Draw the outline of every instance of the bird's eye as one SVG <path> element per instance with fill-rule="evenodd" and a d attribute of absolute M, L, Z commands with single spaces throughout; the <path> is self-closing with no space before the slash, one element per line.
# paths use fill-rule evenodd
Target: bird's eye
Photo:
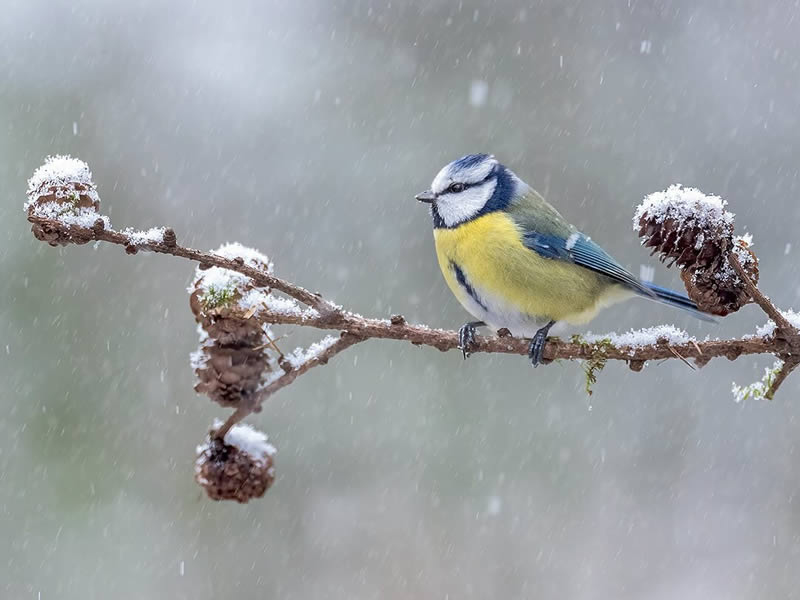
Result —
<path fill-rule="evenodd" d="M 465 184 L 457 182 L 451 184 L 448 189 L 448 192 L 453 193 L 458 193 L 462 192 L 465 188 Z"/>

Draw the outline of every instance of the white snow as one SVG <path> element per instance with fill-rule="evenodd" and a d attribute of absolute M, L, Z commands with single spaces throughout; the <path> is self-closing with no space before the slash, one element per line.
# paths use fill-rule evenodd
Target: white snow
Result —
<path fill-rule="evenodd" d="M 233 271 L 215 266 L 205 270 L 197 268 L 193 285 L 186 290 L 190 292 L 194 291 L 194 285 L 200 280 L 200 288 L 204 293 L 213 290 L 219 291 L 224 290 L 238 290 L 244 287 L 251 280 L 246 275 Z"/>
<path fill-rule="evenodd" d="M 488 98 L 489 90 L 489 85 L 485 80 L 475 79 L 470 83 L 469 101 L 471 106 L 476 107 L 481 107 L 485 105 Z"/>
<path fill-rule="evenodd" d="M 735 254 L 742 266 L 745 266 L 753 261 L 753 257 L 751 253 L 746 250 L 753 247 L 754 243 L 752 234 L 748 233 L 733 238 L 734 246 L 732 250 Z"/>
<path fill-rule="evenodd" d="M 218 293 L 239 291 L 243 296 L 239 301 L 246 300 L 241 306 L 246 310 L 254 306 L 260 306 L 267 297 L 266 291 L 262 288 L 256 288 L 253 293 L 246 289 L 251 281 L 249 277 L 236 271 L 214 266 L 204 271 L 198 267 L 195 272 L 195 276 L 187 291 L 192 292 L 197 283 L 204 294 L 213 291 Z M 252 248 L 244 246 L 237 242 L 224 244 L 212 252 L 229 259 L 242 258 L 245 264 L 254 268 L 265 270 L 271 274 L 273 266 L 267 256 Z"/>
<path fill-rule="evenodd" d="M 249 455 L 255 461 L 266 465 L 267 459 L 275 455 L 277 451 L 275 447 L 269 443 L 267 435 L 246 424 L 236 424 L 227 432 L 224 438 L 225 443 L 232 446 Z M 209 447 L 209 441 L 196 447 L 197 456 L 203 456 Z M 223 422 L 217 419 L 214 422 L 213 428 L 217 429 L 222 426 Z M 196 469 L 199 469 L 201 462 L 197 464 Z"/>
<path fill-rule="evenodd" d="M 589 333 L 584 338 L 587 343 L 594 343 L 607 341 L 617 347 L 628 346 L 634 348 L 638 348 L 655 344 L 660 340 L 664 339 L 671 345 L 681 345 L 696 339 L 691 337 L 684 331 L 672 325 L 660 325 L 639 330 L 631 330 L 625 333 L 621 334 L 614 332 L 598 335 Z"/>
<path fill-rule="evenodd" d="M 739 403 L 749 399 L 756 400 L 765 399 L 766 394 L 775 378 L 783 366 L 783 360 L 777 360 L 772 367 L 766 367 L 764 374 L 761 380 L 745 386 L 740 386 L 733 382 L 731 390 L 734 397 L 734 401 Z"/>
<path fill-rule="evenodd" d="M 268 438 L 266 434 L 255 429 L 251 426 L 246 424 L 236 424 L 227 433 L 224 438 L 224 442 L 237 448 L 247 454 L 257 462 L 266 463 L 267 458 L 274 456 L 276 452 L 276 448 L 268 442 Z M 217 429 L 222 423 L 218 421 L 214 424 Z"/>
<path fill-rule="evenodd" d="M 266 268 L 268 273 L 273 273 L 273 265 L 267 256 L 255 249 L 243 245 L 237 242 L 233 242 L 224 244 L 217 249 L 213 251 L 213 253 L 229 259 L 242 258 L 245 263 L 250 267 L 262 269 Z"/>
<path fill-rule="evenodd" d="M 60 188 L 67 188 L 72 184 L 77 183 L 87 187 L 86 191 L 80 192 L 89 196 L 93 201 L 99 200 L 88 164 L 81 160 L 67 155 L 47 156 L 44 164 L 37 169 L 28 181 L 28 202 L 24 205 L 27 211 L 28 204 L 36 200 L 42 195 L 49 194 L 51 187 Z M 61 198 L 69 197 L 74 190 L 56 189 L 56 197 Z"/>
<path fill-rule="evenodd" d="M 106 229 L 111 229 L 110 219 L 106 216 L 99 213 L 92 207 L 78 207 L 67 203 L 49 202 L 41 204 L 35 204 L 33 210 L 33 214 L 42 218 L 56 220 L 66 225 L 73 225 L 86 228 L 91 228 L 97 219 L 102 219 Z M 26 210 L 31 203 L 30 202 L 25 204 Z"/>
<path fill-rule="evenodd" d="M 80 207 L 71 201 L 76 194 L 88 196 L 92 202 L 100 201 L 89 168 L 84 161 L 63 155 L 47 156 L 44 164 L 37 169 L 28 181 L 27 200 L 23 207 L 26 212 L 33 206 L 33 214 L 43 218 L 57 220 L 64 224 L 90 228 L 98 218 L 102 219 L 106 228 L 111 229 L 110 220 L 96 211 L 93 207 Z M 53 194 L 57 200 L 38 204 L 40 197 Z M 75 189 L 75 184 L 80 184 L 84 189 Z"/>
<path fill-rule="evenodd" d="M 334 344 L 338 341 L 338 337 L 329 335 L 319 341 L 314 343 L 305 349 L 299 347 L 293 352 L 285 356 L 293 368 L 298 368 L 304 363 L 318 357 Z"/>
<path fill-rule="evenodd" d="M 295 299 L 282 297 L 270 294 L 265 299 L 264 304 L 267 309 L 271 312 L 288 316 L 298 317 L 302 317 L 310 319 L 318 317 L 319 313 L 315 310 L 310 308 L 304 310 Z"/>
<path fill-rule="evenodd" d="M 130 241 L 134 246 L 146 245 L 152 243 L 163 243 L 163 238 L 166 227 L 155 227 L 145 231 L 134 230 L 131 228 L 127 228 L 121 232 L 129 237 Z"/>
<path fill-rule="evenodd" d="M 253 309 L 253 314 L 258 314 L 261 309 L 265 307 L 269 296 L 263 288 L 254 288 L 245 292 L 239 300 L 238 305 L 246 311 Z"/>
<path fill-rule="evenodd" d="M 303 309 L 295 299 L 278 296 L 265 292 L 263 288 L 255 288 L 245 292 L 238 301 L 238 305 L 245 311 L 253 309 L 253 314 L 257 315 L 264 309 L 272 313 L 286 316 L 310 319 L 320 316 L 315 309 Z"/>
<path fill-rule="evenodd" d="M 190 352 L 190 365 L 193 370 L 204 369 L 207 363 L 209 356 L 205 349 L 209 344 L 202 340 L 201 341 L 200 345 L 196 351 Z"/>
<path fill-rule="evenodd" d="M 495 516 L 501 513 L 502 507 L 502 498 L 496 495 L 489 497 L 487 504 L 487 514 L 491 516 Z"/>
<path fill-rule="evenodd" d="M 258 315 L 263 309 L 272 313 L 292 317 L 311 319 L 318 317 L 320 313 L 310 308 L 304 308 L 294 299 L 272 294 L 264 287 L 253 287 L 249 277 L 239 272 L 214 266 L 205 270 L 197 268 L 192 283 L 186 290 L 191 294 L 198 284 L 204 297 L 213 298 L 215 293 L 236 302 L 238 307 L 252 316 Z M 244 246 L 238 243 L 228 243 L 213 252 L 227 258 L 241 257 L 248 266 L 260 269 L 266 269 L 270 274 L 273 270 L 273 265 L 266 256 L 256 250 Z"/>
<path fill-rule="evenodd" d="M 763 325 L 757 328 L 755 335 L 759 337 L 767 337 L 774 334 L 776 327 L 775 323 L 770 319 Z M 800 314 L 791 309 L 783 311 L 780 311 L 783 316 L 794 326 L 800 330 Z"/>
<path fill-rule="evenodd" d="M 698 189 L 675 184 L 663 191 L 649 194 L 636 209 L 633 219 L 633 228 L 638 231 L 640 218 L 646 214 L 660 224 L 667 218 L 672 218 L 687 224 L 696 224 L 702 228 L 713 225 L 732 227 L 734 214 L 725 209 L 727 202 L 717 196 L 705 194 Z"/>

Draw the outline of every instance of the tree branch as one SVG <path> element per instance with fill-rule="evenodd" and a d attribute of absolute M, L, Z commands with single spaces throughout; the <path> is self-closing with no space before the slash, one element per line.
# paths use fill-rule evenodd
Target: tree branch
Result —
<path fill-rule="evenodd" d="M 100 201 L 87 164 L 67 156 L 49 157 L 29 180 L 26 208 L 34 237 L 52 245 L 101 241 L 123 246 L 127 254 L 149 251 L 195 261 L 200 270 L 219 268 L 196 276 L 188 303 L 199 326 L 200 348 L 191 356 L 198 382 L 194 389 L 224 407 L 235 409 L 226 421 L 210 434 L 209 442 L 200 447 L 195 465 L 195 478 L 211 498 L 245 501 L 262 495 L 274 479 L 271 448 L 265 435 L 247 426 L 233 427 L 261 407 L 270 396 L 346 349 L 368 339 L 394 339 L 448 351 L 459 347 L 459 333 L 410 324 L 399 314 L 387 319 L 368 318 L 351 312 L 294 283 L 274 276 L 267 256 L 233 243 L 219 248 L 215 254 L 179 245 L 173 228 L 155 228 L 145 232 L 112 230 L 109 219 L 100 214 Z M 551 337 L 546 340 L 543 357 L 547 363 L 559 359 L 585 361 L 587 393 L 608 360 L 623 360 L 632 371 L 641 371 L 648 360 L 678 359 L 693 369 L 721 356 L 733 361 L 742 355 L 773 354 L 779 358 L 759 382 L 731 387 L 736 400 L 760 398 L 771 400 L 787 377 L 800 365 L 800 333 L 796 314 L 781 311 L 757 287 L 758 261 L 745 239 L 733 240 L 733 214 L 724 210 L 724 203 L 693 188 L 672 187 L 648 196 L 637 209 L 634 220 L 643 244 L 681 267 L 681 275 L 695 309 L 724 317 L 752 301 L 775 323 L 761 334 L 734 339 L 698 341 L 669 325 L 624 334 L 584 339 L 576 335 L 569 341 Z M 284 355 L 272 339 L 269 325 L 294 325 L 341 332 L 338 337 L 328 336 L 307 349 Z M 530 341 L 512 337 L 505 329 L 494 336 L 477 336 L 464 351 L 528 355 Z M 744 269 L 738 254 L 749 256 Z"/>
<path fill-rule="evenodd" d="M 165 228 L 164 242 L 136 242 L 131 234 L 106 228 L 99 218 L 91 228 L 65 224 L 58 220 L 44 218 L 30 214 L 27 220 L 44 228 L 62 233 L 77 241 L 104 241 L 125 247 L 128 254 L 135 254 L 142 249 L 158 253 L 167 254 L 197 262 L 204 268 L 214 266 L 239 272 L 251 278 L 259 287 L 267 287 L 278 290 L 313 308 L 322 315 L 335 311 L 337 307 L 324 299 L 319 295 L 264 271 L 245 264 L 242 260 L 230 259 L 207 252 L 194 249 L 177 244 L 174 229 Z"/>
<path fill-rule="evenodd" d="M 129 233 L 105 228 L 100 219 L 90 228 L 41 217 L 32 212 L 27 219 L 34 224 L 63 234 L 74 240 L 84 242 L 100 240 L 123 246 L 130 255 L 142 249 L 196 261 L 203 267 L 215 266 L 241 273 L 251 278 L 257 285 L 280 291 L 313 309 L 284 312 L 272 311 L 265 305 L 252 316 L 264 324 L 295 325 L 342 331 L 345 335 L 331 348 L 332 354 L 323 356 L 313 363 L 287 372 L 266 388 L 257 404 L 279 389 L 289 384 L 312 367 L 323 363 L 333 355 L 358 342 L 371 338 L 404 340 L 416 345 L 426 345 L 445 351 L 459 348 L 458 332 L 408 324 L 402 316 L 397 315 L 388 320 L 369 318 L 354 314 L 295 284 L 245 264 L 242 259 L 231 259 L 179 245 L 172 229 L 166 229 L 163 242 L 136 242 Z M 752 282 L 732 253 L 731 263 L 758 304 L 776 323 L 779 331 L 786 331 L 790 336 L 745 337 L 737 339 L 697 341 L 689 339 L 671 344 L 666 337 L 645 345 L 615 345 L 606 340 L 588 341 L 565 341 L 549 337 L 543 354 L 546 360 L 588 360 L 597 359 L 626 361 L 633 370 L 640 370 L 646 360 L 693 359 L 701 367 L 713 358 L 725 357 L 732 361 L 742 355 L 769 354 L 792 357 L 799 354 L 800 340 L 797 331 Z M 500 353 L 526 355 L 528 351 L 528 341 L 510 336 L 477 336 L 470 352 Z M 248 414 L 256 407 L 249 407 L 244 414 Z"/>
<path fill-rule="evenodd" d="M 735 252 L 732 252 L 729 257 L 729 261 L 739 277 L 743 282 L 747 291 L 754 301 L 769 317 L 776 325 L 777 329 L 789 335 L 798 336 L 798 329 L 792 325 L 767 296 L 763 294 L 752 280 L 741 264 Z"/>
<path fill-rule="evenodd" d="M 665 340 L 647 345 L 615 345 L 599 339 L 595 341 L 564 341 L 554 337 L 549 337 L 544 352 L 544 357 L 549 360 L 586 360 L 594 358 L 600 349 L 608 360 L 640 361 L 680 358 L 695 358 L 704 363 L 712 358 L 723 357 L 733 360 L 741 355 L 773 353 L 788 349 L 788 344 L 771 338 L 749 337 L 726 340 L 688 341 L 678 344 L 671 344 Z M 410 325 L 398 314 L 389 320 L 368 318 L 345 311 L 339 311 L 326 317 L 302 314 L 294 315 L 269 311 L 265 308 L 253 317 L 264 323 L 306 326 L 321 329 L 344 330 L 365 338 L 404 340 L 416 345 L 426 345 L 445 351 L 459 348 L 459 337 L 456 331 L 429 328 L 424 325 Z M 529 342 L 525 339 L 508 336 L 476 336 L 470 352 L 498 353 L 527 355 Z"/>

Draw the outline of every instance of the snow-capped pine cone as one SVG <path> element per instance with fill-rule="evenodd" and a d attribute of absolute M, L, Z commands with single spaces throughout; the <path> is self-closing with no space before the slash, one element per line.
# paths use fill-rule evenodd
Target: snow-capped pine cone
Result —
<path fill-rule="evenodd" d="M 41 188 L 31 193 L 35 197 L 28 206 L 28 213 L 33 212 L 35 206 L 52 202 L 63 205 L 78 208 L 92 208 L 94 211 L 99 212 L 100 202 L 93 187 L 81 182 L 68 181 L 60 184 Z"/>
<path fill-rule="evenodd" d="M 99 214 L 100 200 L 88 164 L 71 156 L 48 156 L 44 164 L 39 167 L 28 181 L 27 201 L 24 205 L 30 221 L 36 218 L 60 221 L 62 225 L 78 225 L 84 229 L 91 227 L 96 218 L 104 220 L 104 226 L 110 224 L 106 218 Z M 31 230 L 37 239 L 47 242 L 51 246 L 88 243 L 94 237 L 83 232 L 70 234 L 62 227 L 54 228 L 49 225 L 34 222 Z"/>
<path fill-rule="evenodd" d="M 726 254 L 726 262 L 718 268 L 700 268 L 692 267 L 681 271 L 681 277 L 684 282 L 689 298 L 696 303 L 700 310 L 718 316 L 725 316 L 737 311 L 751 301 L 751 297 L 747 291 L 742 281 L 728 263 Z M 733 250 L 745 271 L 753 282 L 757 283 L 759 277 L 758 260 L 744 239 L 738 237 L 734 242 Z"/>
<path fill-rule="evenodd" d="M 83 209 L 90 209 L 99 213 L 100 201 L 92 187 L 80 182 L 64 182 L 57 186 L 43 187 L 30 194 L 32 199 L 27 206 L 28 215 L 32 215 L 40 207 L 51 202 L 62 207 L 65 213 L 77 212 Z M 58 229 L 54 229 L 42 224 L 33 223 L 31 230 L 35 238 L 52 246 L 75 244 L 79 245 L 88 243 L 91 239 L 87 237 L 72 236 Z"/>
<path fill-rule="evenodd" d="M 200 347 L 192 356 L 192 365 L 199 380 L 195 387 L 196 391 L 207 395 L 222 406 L 256 408 L 251 401 L 259 386 L 273 369 L 274 361 L 268 353 L 273 344 L 268 330 L 256 316 L 268 300 L 269 288 L 257 286 L 251 278 L 233 270 L 212 266 L 208 268 L 198 267 L 190 291 L 190 307 L 200 328 Z M 223 257 L 268 273 L 273 269 L 268 257 L 255 250 L 236 243 L 223 245 L 213 252 Z"/>
<path fill-rule="evenodd" d="M 661 261 L 665 262 L 671 259 L 669 266 L 676 264 L 683 269 L 695 267 L 713 270 L 727 255 L 733 245 L 733 219 L 731 214 L 725 211 L 716 218 L 708 218 L 708 212 L 698 199 L 694 203 L 688 202 L 683 204 L 659 205 L 656 210 L 645 207 L 638 213 L 638 234 L 643 240 L 643 245 L 652 249 L 653 254 L 658 253 Z M 677 193 L 683 192 L 685 188 L 678 188 Z M 664 195 L 677 186 L 673 186 Z"/>
<path fill-rule="evenodd" d="M 665 190 L 648 195 L 637 209 L 634 218 L 634 226 L 646 247 L 652 248 L 652 254 L 658 253 L 662 262 L 670 261 L 667 266 L 678 265 L 689 296 L 703 312 L 723 316 L 736 311 L 751 300 L 742 282 L 736 274 L 729 262 L 730 253 L 735 252 L 743 266 L 754 282 L 758 280 L 758 262 L 744 238 L 734 238 L 734 215 L 725 209 L 727 203 L 717 196 L 707 195 L 697 189 L 674 185 Z"/>
<path fill-rule="evenodd" d="M 268 358 L 263 348 L 248 346 L 226 346 L 210 338 L 193 357 L 198 381 L 194 388 L 196 392 L 206 395 L 223 407 L 238 407 L 243 401 L 247 406 L 258 388 L 263 376 L 270 368 Z"/>
<path fill-rule="evenodd" d="M 198 449 L 198 455 L 195 465 L 195 479 L 212 500 L 234 500 L 244 504 L 251 499 L 261 497 L 274 482 L 275 476 L 272 455 L 264 455 L 259 459 L 234 445 L 228 444 L 214 437 Z"/>
<path fill-rule="evenodd" d="M 200 287 L 199 279 L 190 297 L 190 307 L 196 320 L 209 336 L 222 344 L 240 345 L 245 344 L 254 346 L 263 344 L 264 336 L 261 326 L 257 319 L 252 319 L 247 316 L 247 312 L 239 307 L 236 301 L 241 295 L 236 290 L 229 305 L 212 308 L 207 308 L 202 301 L 203 291 Z"/>

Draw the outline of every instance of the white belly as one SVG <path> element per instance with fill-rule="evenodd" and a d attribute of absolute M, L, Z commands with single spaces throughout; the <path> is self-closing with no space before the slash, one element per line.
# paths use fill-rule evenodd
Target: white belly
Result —
<path fill-rule="evenodd" d="M 538 330 L 547 323 L 548 319 L 523 313 L 511 305 L 498 298 L 479 289 L 473 288 L 481 303 L 466 292 L 457 296 L 460 302 L 468 312 L 478 319 L 483 321 L 491 328 L 496 331 L 506 327 L 514 336 L 528 338 L 533 337 Z"/>

